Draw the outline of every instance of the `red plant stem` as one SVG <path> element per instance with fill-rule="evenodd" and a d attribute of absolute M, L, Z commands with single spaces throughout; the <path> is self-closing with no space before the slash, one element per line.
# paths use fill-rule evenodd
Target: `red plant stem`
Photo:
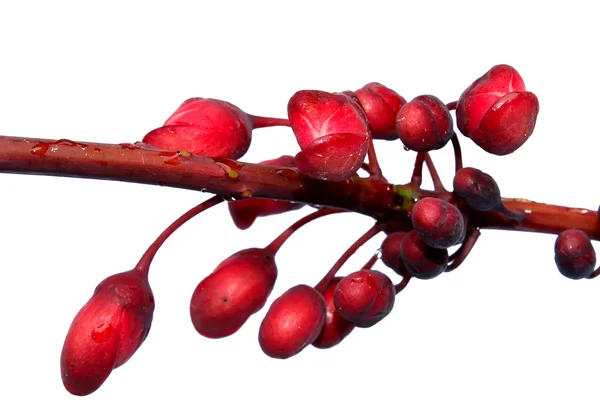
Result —
<path fill-rule="evenodd" d="M 462 154 L 460 143 L 455 131 L 451 139 L 454 152 L 455 162 L 455 171 L 457 171 L 463 167 Z M 446 105 L 449 111 L 456 110 L 457 105 L 458 101 L 454 101 L 447 104 Z"/>
<path fill-rule="evenodd" d="M 426 153 L 422 152 L 418 152 L 416 157 L 410 184 L 417 188 L 420 188 L 422 183 L 422 171 Z"/>
<path fill-rule="evenodd" d="M 249 116 L 252 121 L 253 128 L 260 128 L 278 126 L 284 126 L 289 127 L 290 125 L 289 121 L 286 119 L 275 118 L 250 115 Z"/>
<path fill-rule="evenodd" d="M 376 224 L 358 238 L 342 255 L 336 262 L 328 272 L 314 288 L 322 294 L 330 282 L 345 263 L 359 248 L 384 229 L 382 224 Z"/>
<path fill-rule="evenodd" d="M 270 243 L 265 249 L 266 251 L 270 252 L 274 255 L 278 252 L 281 247 L 289 238 L 292 235 L 299 229 L 303 226 L 321 217 L 332 214 L 337 213 L 345 212 L 345 210 L 335 209 L 321 209 L 316 211 L 301 218 L 285 230 Z"/>
<path fill-rule="evenodd" d="M 396 295 L 405 289 L 412 277 L 409 275 L 404 277 L 403 277 L 401 281 L 397 284 L 395 285 L 395 289 Z"/>
<path fill-rule="evenodd" d="M 433 181 L 434 189 L 434 190 L 442 192 L 446 191 L 446 190 L 442 182 L 435 166 L 432 160 L 430 155 L 426 152 L 424 158 Z"/>
<path fill-rule="evenodd" d="M 593 279 L 597 277 L 599 274 L 600 276 L 600 267 L 599 265 L 587 279 Z"/>
<path fill-rule="evenodd" d="M 224 201 L 222 197 L 217 195 L 192 208 L 178 218 L 166 228 L 150 246 L 142 256 L 134 269 L 141 272 L 146 276 L 148 276 L 150 265 L 156 253 L 168 238 L 178 229 L 184 224 L 191 219 L 207 209 Z"/>
<path fill-rule="evenodd" d="M 456 131 L 452 136 L 451 140 L 453 148 L 455 161 L 455 172 L 463 168 L 462 152 L 458 136 L 457 137 Z"/>
<path fill-rule="evenodd" d="M 450 256 L 451 263 L 448 267 L 445 272 L 450 272 L 454 270 L 460 266 L 464 261 L 470 253 L 481 234 L 479 230 L 475 228 L 469 231 L 467 237 L 458 250 Z"/>
<path fill-rule="evenodd" d="M 378 257 L 376 253 L 375 255 L 373 255 L 361 269 L 362 270 L 369 270 L 372 268 L 379 258 Z"/>
<path fill-rule="evenodd" d="M 369 159 L 368 167 L 368 171 L 371 176 L 382 179 L 383 178 L 383 174 L 377 159 L 376 152 L 374 146 L 374 141 L 371 135 L 369 144 L 368 155 L 368 161 Z"/>
<path fill-rule="evenodd" d="M 524 212 L 523 220 L 513 220 L 497 212 L 476 212 L 465 208 L 461 200 L 446 191 L 442 193 L 422 190 L 412 185 L 394 185 L 378 180 L 355 177 L 336 182 L 313 179 L 292 168 L 280 168 L 225 159 L 216 159 L 192 155 L 184 152 L 163 152 L 140 145 L 122 144 L 78 143 L 65 140 L 54 140 L 0 136 L 0 172 L 100 179 L 167 186 L 209 192 L 229 198 L 248 196 L 290 201 L 326 207 L 343 209 L 368 215 L 384 222 L 395 221 L 410 227 L 409 213 L 416 200 L 422 197 L 439 197 L 460 207 L 468 217 L 471 225 L 483 228 L 556 234 L 570 228 L 582 229 L 592 240 L 600 240 L 600 222 L 596 211 L 538 203 L 523 199 L 502 199 L 505 207 L 514 212 Z M 223 163 L 237 171 L 238 175 L 228 173 L 222 168 Z"/>
<path fill-rule="evenodd" d="M 403 213 L 397 209 L 401 201 L 390 183 L 355 177 L 335 182 L 318 180 L 301 174 L 297 169 L 239 162 L 231 159 L 202 157 L 183 152 L 165 152 L 150 148 L 143 144 L 119 144 L 77 143 L 72 141 L 6 137 L 0 136 L 0 172 L 100 179 L 149 184 L 212 192 L 230 198 L 256 197 L 292 201 L 324 207 L 340 208 L 380 218 L 400 217 Z"/>

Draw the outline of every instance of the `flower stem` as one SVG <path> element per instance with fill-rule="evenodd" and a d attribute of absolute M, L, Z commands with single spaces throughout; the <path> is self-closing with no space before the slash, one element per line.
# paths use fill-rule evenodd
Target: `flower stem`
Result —
<path fill-rule="evenodd" d="M 278 252 L 281 247 L 289 238 L 293 234 L 299 229 L 303 226 L 321 217 L 332 214 L 337 213 L 343 212 L 346 210 L 334 209 L 321 209 L 314 212 L 303 217 L 294 223 L 273 240 L 265 249 L 267 251 L 274 255 Z"/>
<path fill-rule="evenodd" d="M 185 223 L 205 210 L 223 202 L 223 197 L 216 195 L 189 210 L 178 218 L 166 228 L 150 246 L 143 255 L 134 269 L 141 272 L 146 276 L 148 276 L 150 265 L 156 253 L 168 238 Z"/>
<path fill-rule="evenodd" d="M 277 126 L 284 126 L 289 127 L 290 125 L 289 121 L 286 119 L 275 118 L 250 115 L 249 116 L 252 121 L 252 125 L 254 129 L 261 128 Z"/>
<path fill-rule="evenodd" d="M 340 181 L 324 181 L 308 177 L 293 168 L 284 168 L 197 156 L 184 152 L 165 152 L 138 144 L 79 143 L 68 140 L 54 140 L 0 136 L 0 172 L 98 179 L 150 184 L 211 192 L 227 199 L 248 196 L 298 202 L 317 206 L 342 209 L 368 215 L 382 222 L 393 222 L 410 225 L 409 213 L 416 201 L 423 197 L 437 197 L 463 208 L 471 224 L 482 229 L 496 229 L 557 234 L 571 227 L 584 231 L 592 240 L 600 240 L 600 222 L 598 211 L 538 203 L 523 199 L 503 199 L 504 206 L 511 212 L 524 214 L 523 220 L 513 219 L 495 211 L 481 212 L 465 209 L 462 201 L 449 192 L 427 191 L 412 184 L 395 185 L 375 179 L 355 177 Z M 228 172 L 223 169 L 223 163 L 232 169 Z"/>
<path fill-rule="evenodd" d="M 383 226 L 380 224 L 376 224 L 358 238 L 342 255 L 327 273 L 315 287 L 316 290 L 323 293 L 335 275 L 352 255 L 363 245 L 376 235 L 383 230 Z"/>

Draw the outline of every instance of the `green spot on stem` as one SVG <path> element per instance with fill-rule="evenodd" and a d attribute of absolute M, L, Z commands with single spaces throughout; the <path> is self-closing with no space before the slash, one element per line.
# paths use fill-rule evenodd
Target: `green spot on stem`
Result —
<path fill-rule="evenodd" d="M 408 185 L 393 185 L 393 190 L 397 197 L 396 201 L 392 208 L 399 210 L 407 211 L 407 212 L 411 211 L 415 203 L 418 201 L 419 197 L 418 192 Z"/>

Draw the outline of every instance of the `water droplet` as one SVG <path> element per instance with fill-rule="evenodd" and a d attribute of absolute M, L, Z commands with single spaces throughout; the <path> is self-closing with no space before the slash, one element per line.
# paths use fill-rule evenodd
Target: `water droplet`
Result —
<path fill-rule="evenodd" d="M 44 156 L 48 149 L 50 144 L 44 142 L 40 142 L 36 144 L 30 149 L 31 154 L 37 156 Z"/>
<path fill-rule="evenodd" d="M 225 166 L 226 166 L 237 171 L 238 171 L 243 168 L 243 165 L 234 160 L 226 158 L 213 158 L 214 162 L 219 165 L 219 163 L 222 169 L 224 165 Z"/>
<path fill-rule="evenodd" d="M 406 151 L 410 151 L 410 150 L 407 146 L 403 146 L 404 150 Z"/>
<path fill-rule="evenodd" d="M 382 257 L 382 252 L 381 248 L 378 248 L 376 251 L 375 256 L 378 258 L 376 259 L 381 259 Z"/>
<path fill-rule="evenodd" d="M 164 160 L 164 163 L 170 165 L 176 165 L 180 164 L 180 162 L 179 158 L 169 158 Z"/>
<path fill-rule="evenodd" d="M 114 329 L 112 325 L 108 324 L 102 324 L 93 329 L 93 330 L 91 334 L 92 339 L 97 343 L 101 343 L 107 341 L 110 337 L 114 331 Z"/>
<path fill-rule="evenodd" d="M 176 165 L 180 164 L 181 160 L 179 158 L 180 155 L 179 152 L 161 152 L 160 151 L 159 156 L 163 157 L 163 161 L 165 164 L 172 165 Z"/>
<path fill-rule="evenodd" d="M 241 192 L 240 191 L 240 196 L 244 198 L 252 197 L 253 194 L 251 190 L 247 189 L 246 189 Z"/>
<path fill-rule="evenodd" d="M 75 142 L 71 140 L 67 139 L 60 139 L 51 144 L 56 145 L 61 145 L 76 146 L 80 147 L 81 150 L 85 150 L 88 146 L 88 145 L 81 143 Z"/>
<path fill-rule="evenodd" d="M 276 171 L 277 175 L 281 176 L 294 181 L 300 179 L 300 173 L 295 169 L 290 168 L 286 168 L 284 169 L 280 169 Z"/>

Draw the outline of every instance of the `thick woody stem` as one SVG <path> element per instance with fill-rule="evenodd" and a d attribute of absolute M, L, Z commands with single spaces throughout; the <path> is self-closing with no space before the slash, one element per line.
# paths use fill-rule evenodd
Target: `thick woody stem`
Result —
<path fill-rule="evenodd" d="M 340 181 L 324 181 L 308 177 L 295 169 L 239 162 L 235 160 L 197 156 L 184 151 L 176 152 L 159 151 L 142 143 L 122 144 L 79 143 L 63 139 L 58 141 L 42 139 L 7 137 L 0 136 L 0 172 L 100 179 L 149 184 L 212 192 L 228 199 L 234 198 L 255 197 L 292 201 L 321 206 L 350 210 L 378 218 L 400 217 L 399 204 L 402 200 L 394 191 L 391 184 L 378 180 L 355 177 Z"/>
<path fill-rule="evenodd" d="M 282 168 L 240 162 L 228 159 L 216 159 L 192 155 L 186 152 L 164 152 L 139 144 L 118 144 L 78 143 L 67 140 L 49 140 L 0 136 L 0 172 L 100 179 L 159 185 L 209 192 L 228 198 L 257 197 L 299 202 L 318 206 L 343 209 L 371 216 L 382 222 L 396 222 L 410 224 L 408 216 L 414 202 L 423 197 L 436 197 L 449 201 L 463 209 L 473 227 L 557 234 L 569 228 L 581 229 L 593 240 L 600 240 L 600 224 L 597 211 L 538 203 L 522 199 L 503 199 L 503 203 L 509 211 L 525 213 L 523 220 L 515 220 L 493 211 L 481 213 L 466 209 L 461 201 L 448 192 L 426 191 L 412 185 L 393 185 L 379 180 L 355 177 L 340 181 L 323 181 L 311 178 L 292 168 Z M 230 174 L 233 169 L 238 174 Z"/>

